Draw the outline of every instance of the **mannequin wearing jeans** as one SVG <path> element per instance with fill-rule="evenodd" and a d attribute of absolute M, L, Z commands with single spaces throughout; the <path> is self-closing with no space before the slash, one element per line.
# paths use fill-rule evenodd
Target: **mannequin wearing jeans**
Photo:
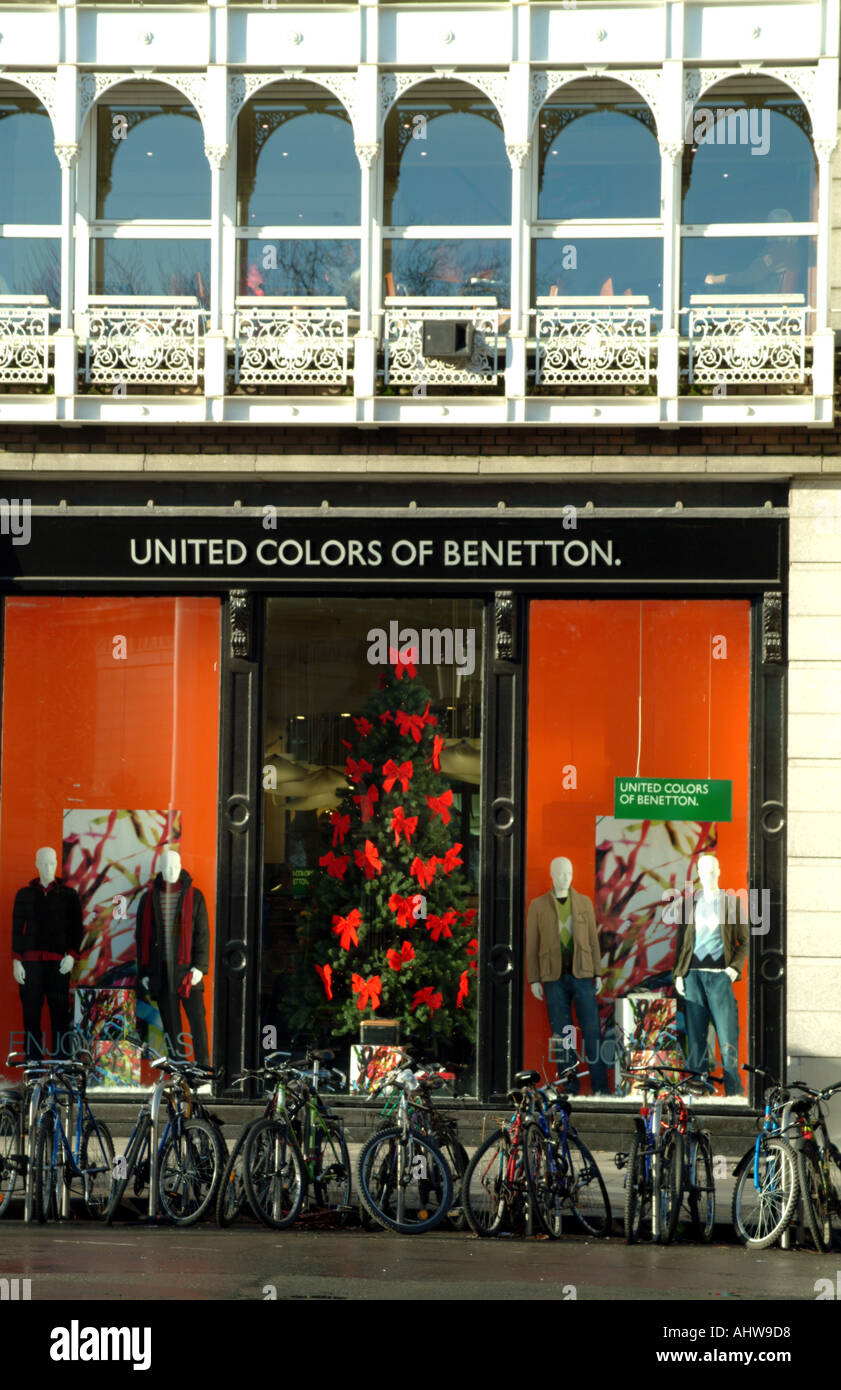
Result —
<path fill-rule="evenodd" d="M 527 972 L 533 996 L 545 1003 L 553 1036 L 565 1041 L 578 1032 L 573 1023 L 573 1005 L 583 1040 L 583 1053 L 587 1060 L 593 1094 L 607 1093 L 607 1071 L 601 1056 L 601 1036 L 597 1000 L 602 985 L 600 974 L 601 953 L 592 902 L 571 888 L 573 872 L 570 860 L 559 856 L 550 865 L 552 890 L 529 903 L 527 926 Z M 559 1069 L 572 1065 L 578 1058 L 575 1048 L 566 1045 L 558 1058 Z M 578 1089 L 578 1079 L 574 1077 L 568 1088 L 575 1094 Z"/>
<path fill-rule="evenodd" d="M 715 856 L 706 854 L 699 857 L 698 871 L 702 887 L 693 900 L 693 921 L 687 924 L 677 955 L 675 967 L 675 988 L 684 1000 L 690 1069 L 708 1070 L 708 1029 L 711 1021 L 719 1042 L 726 1096 L 743 1096 L 738 1060 L 739 1020 L 733 984 L 739 977 L 747 954 L 747 925 L 742 905 L 736 896 L 718 891 L 719 865 Z"/>

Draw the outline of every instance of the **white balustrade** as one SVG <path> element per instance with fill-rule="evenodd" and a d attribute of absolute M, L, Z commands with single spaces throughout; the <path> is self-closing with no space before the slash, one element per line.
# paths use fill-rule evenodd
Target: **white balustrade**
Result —
<path fill-rule="evenodd" d="M 501 313 L 495 297 L 449 297 L 435 298 L 390 296 L 385 299 L 384 332 L 384 379 L 386 385 L 485 387 L 496 384 L 499 379 L 499 330 Z M 423 326 L 427 321 L 468 321 L 474 330 L 470 356 L 461 358 L 423 356 Z"/>
<path fill-rule="evenodd" d="M 651 321 L 654 313 L 647 296 L 589 296 L 571 297 L 547 296 L 536 299 L 535 382 L 536 386 L 575 385 L 591 387 L 608 384 L 647 385 L 652 375 L 651 354 Z"/>
<path fill-rule="evenodd" d="M 197 385 L 200 379 L 201 331 L 204 314 L 194 296 L 138 296 L 132 297 L 92 296 L 88 299 L 85 367 L 85 382 L 100 385 Z"/>
<path fill-rule="evenodd" d="M 807 308 L 802 294 L 744 296 L 726 295 L 691 295 L 688 313 L 689 357 L 689 383 L 696 385 L 803 384 L 807 373 L 805 362 Z"/>
<path fill-rule="evenodd" d="M 321 386 L 346 385 L 348 378 L 349 332 L 350 310 L 343 296 L 252 297 L 238 297 L 235 321 L 235 348 L 234 380 L 236 385 L 282 385 Z"/>
<path fill-rule="evenodd" d="M 24 296 L 18 295 L 1 295 L 0 300 L 0 383 L 46 384 L 50 374 L 50 316 L 58 312 L 50 309 L 48 297 L 41 295 Z"/>

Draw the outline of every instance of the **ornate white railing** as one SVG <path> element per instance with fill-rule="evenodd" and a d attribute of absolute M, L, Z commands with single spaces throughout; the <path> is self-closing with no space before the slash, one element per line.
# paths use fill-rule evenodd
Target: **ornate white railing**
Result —
<path fill-rule="evenodd" d="M 237 385 L 301 384 L 305 386 L 344 385 L 348 380 L 349 312 L 346 298 L 340 296 L 304 297 L 282 297 L 238 298 L 235 322 L 235 351 L 234 380 Z"/>
<path fill-rule="evenodd" d="M 807 372 L 805 361 L 807 307 L 802 294 L 754 296 L 691 296 L 688 315 L 689 357 L 689 384 L 733 385 L 804 383 Z"/>
<path fill-rule="evenodd" d="M 85 381 L 92 384 L 196 385 L 200 377 L 200 337 L 203 314 L 196 299 L 190 296 L 161 297 L 155 296 L 121 297 L 93 296 L 88 299 L 85 368 Z"/>
<path fill-rule="evenodd" d="M 421 298 L 396 296 L 386 298 L 384 321 L 384 379 L 386 385 L 441 385 L 458 387 L 495 385 L 499 378 L 499 328 L 500 312 L 493 297 L 467 297 Z M 423 324 L 436 321 L 469 321 L 473 330 L 472 349 L 469 356 L 461 358 L 423 356 Z"/>
<path fill-rule="evenodd" d="M 50 350 L 49 333 L 51 311 L 48 298 L 41 295 L 28 296 L 0 295 L 0 383 L 47 383 L 50 372 L 49 354 Z"/>
<path fill-rule="evenodd" d="M 535 385 L 646 385 L 651 377 L 651 323 L 654 312 L 646 296 L 538 297 L 536 312 Z"/>

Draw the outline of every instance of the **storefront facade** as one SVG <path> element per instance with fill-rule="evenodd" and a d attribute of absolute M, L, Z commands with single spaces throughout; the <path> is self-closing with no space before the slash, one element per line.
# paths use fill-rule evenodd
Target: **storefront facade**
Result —
<path fill-rule="evenodd" d="M 721 888 L 742 898 L 747 916 L 745 965 L 733 988 L 735 1031 L 717 1035 L 739 1058 L 779 1071 L 785 1066 L 785 655 L 782 642 L 788 560 L 786 485 L 742 486 L 725 507 L 716 488 L 662 486 L 656 496 L 590 486 L 542 493 L 508 481 L 488 504 L 441 507 L 441 491 L 418 479 L 408 506 L 405 487 L 378 485 L 375 505 L 363 506 L 353 483 L 288 488 L 279 507 L 269 486 L 253 493 L 209 483 L 176 506 L 87 506 L 79 483 L 70 506 L 32 505 L 28 545 L 3 535 L 4 667 L 0 864 L 6 919 L 42 845 L 58 849 L 59 872 L 80 894 L 85 934 L 72 975 L 75 1020 L 99 1042 L 103 1086 L 141 1085 L 148 1075 L 119 1035 L 133 1027 L 159 1041 L 164 1013 L 144 975 L 140 906 L 170 844 L 207 907 L 208 951 L 199 985 L 214 1064 L 224 1069 L 223 1092 L 271 1047 L 332 1046 L 357 1087 L 378 1039 L 455 1066 L 457 1094 L 484 1103 L 504 1095 L 521 1065 L 548 1072 L 573 1055 L 581 1061 L 581 1090 L 609 1107 L 628 1092 L 617 1071 L 650 1043 L 666 1052 L 680 1045 L 686 1026 L 672 978 L 701 854 L 718 858 Z M 529 906 L 551 890 L 550 863 L 569 859 L 574 892 L 593 902 L 602 949 L 596 1027 L 558 1041 L 528 953 Z M 23 1015 L 12 981 L 2 994 L 3 1030 L 18 1043 Z M 197 1053 L 195 1000 L 181 1043 Z"/>

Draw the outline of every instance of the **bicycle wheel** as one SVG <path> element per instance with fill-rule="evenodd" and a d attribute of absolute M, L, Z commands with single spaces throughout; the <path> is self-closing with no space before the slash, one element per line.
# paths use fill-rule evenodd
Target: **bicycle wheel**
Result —
<path fill-rule="evenodd" d="M 151 1118 L 147 1115 L 141 1117 L 125 1152 L 122 1156 L 125 1165 L 124 1169 L 112 1161 L 112 1177 L 110 1191 L 103 1213 L 104 1219 L 107 1225 L 112 1222 L 121 1203 L 127 1186 L 130 1180 L 135 1179 L 135 1195 L 139 1196 L 147 1182 L 149 1139 L 151 1128 Z M 119 1170 L 124 1176 L 117 1176 Z"/>
<path fill-rule="evenodd" d="M 244 1151 L 243 1176 L 246 1193 L 254 1214 L 266 1225 L 274 1229 L 283 1229 L 292 1225 L 300 1213 L 306 1188 L 306 1181 L 300 1153 L 285 1120 L 268 1117 L 256 1122 L 249 1134 Z"/>
<path fill-rule="evenodd" d="M 80 1153 L 80 1167 L 83 1183 L 84 1209 L 89 1216 L 102 1220 L 109 1204 L 113 1172 L 114 1146 L 110 1132 L 104 1123 L 95 1121 L 90 1115 L 84 1123 Z"/>
<path fill-rule="evenodd" d="M 40 1116 L 37 1133 L 34 1168 L 32 1173 L 34 1214 L 37 1221 L 43 1223 L 58 1216 L 57 1177 L 54 1161 L 56 1150 L 56 1116 L 52 1110 L 45 1110 Z"/>
<path fill-rule="evenodd" d="M 492 1133 L 474 1153 L 469 1163 L 462 1182 L 462 1203 L 467 1224 L 476 1235 L 482 1237 L 496 1235 L 502 1227 L 512 1197 L 508 1174 L 511 1157 L 511 1141 L 507 1130 L 501 1129 Z"/>
<path fill-rule="evenodd" d="M 665 1137 L 660 1162 L 659 1193 L 659 1244 L 670 1244 L 674 1239 L 682 1200 L 683 1182 L 683 1138 L 679 1131 L 670 1128 Z"/>
<path fill-rule="evenodd" d="M 572 1169 L 571 1180 L 568 1188 L 567 1199 L 574 1215 L 587 1232 L 597 1237 L 607 1237 L 611 1232 L 612 1216 L 607 1189 L 595 1159 L 588 1149 L 577 1136 L 567 1135 L 567 1142 Z"/>
<path fill-rule="evenodd" d="M 244 1127 L 236 1142 L 224 1169 L 217 1193 L 216 1212 L 217 1224 L 221 1227 L 227 1227 L 237 1218 L 248 1201 L 244 1181 L 244 1151 L 251 1127 L 250 1123 Z"/>
<path fill-rule="evenodd" d="M 344 1212 L 350 1206 L 352 1189 L 351 1162 L 346 1142 L 340 1126 L 330 1123 L 326 1131 L 319 1131 L 319 1140 L 314 1162 L 314 1172 L 312 1182 L 315 1206 L 329 1211 Z"/>
<path fill-rule="evenodd" d="M 647 1151 L 648 1136 L 636 1132 L 632 1139 L 628 1158 L 624 1207 L 625 1241 L 630 1244 L 649 1239 L 651 1234 L 652 1194 L 651 1161 Z"/>
<path fill-rule="evenodd" d="M 463 1231 L 468 1227 L 462 1197 L 464 1178 L 469 1162 L 468 1154 L 463 1144 L 457 1140 L 448 1140 L 442 1147 L 453 1176 L 453 1201 L 447 1216 L 447 1222 L 450 1228 L 456 1231 Z"/>
<path fill-rule="evenodd" d="M 434 1230 L 445 1218 L 452 1202 L 452 1175 L 440 1150 L 412 1130 L 405 1137 L 395 1128 L 373 1134 L 361 1151 L 358 1162 L 359 1191 L 362 1203 L 380 1225 L 403 1235 Z"/>
<path fill-rule="evenodd" d="M 185 1226 L 195 1224 L 214 1203 L 223 1166 L 217 1132 L 213 1127 L 202 1119 L 178 1120 L 162 1146 L 159 1157 L 159 1197 L 163 1212 L 174 1224 Z"/>
<path fill-rule="evenodd" d="M 530 1200 L 539 1228 L 552 1239 L 556 1239 L 561 1235 L 562 1227 L 561 1201 L 557 1174 L 559 1165 L 550 1140 L 538 1123 L 527 1124 L 524 1134 L 524 1154 L 527 1186 Z"/>
<path fill-rule="evenodd" d="M 709 1136 L 703 1132 L 690 1140 L 688 1201 L 694 1239 L 709 1243 L 712 1238 L 715 1221 L 715 1189 L 712 1148 Z"/>
<path fill-rule="evenodd" d="M 17 1110 L 11 1105 L 0 1106 L 0 1217 L 6 1214 L 9 1209 L 14 1191 L 20 1159 L 18 1153 L 19 1119 Z"/>
<path fill-rule="evenodd" d="M 832 1247 L 832 1234 L 830 1196 L 824 1181 L 819 1152 L 813 1141 L 806 1140 L 797 1154 L 799 1185 L 803 1203 L 804 1219 L 817 1251 L 826 1254 Z"/>
<path fill-rule="evenodd" d="M 738 1239 L 749 1248 L 760 1249 L 770 1246 L 783 1232 L 793 1216 L 799 1191 L 796 1156 L 789 1144 L 781 1138 L 761 1136 L 756 1182 L 753 1157 L 746 1165 L 739 1176 L 733 1195 L 732 1212 L 733 1223 Z"/>

